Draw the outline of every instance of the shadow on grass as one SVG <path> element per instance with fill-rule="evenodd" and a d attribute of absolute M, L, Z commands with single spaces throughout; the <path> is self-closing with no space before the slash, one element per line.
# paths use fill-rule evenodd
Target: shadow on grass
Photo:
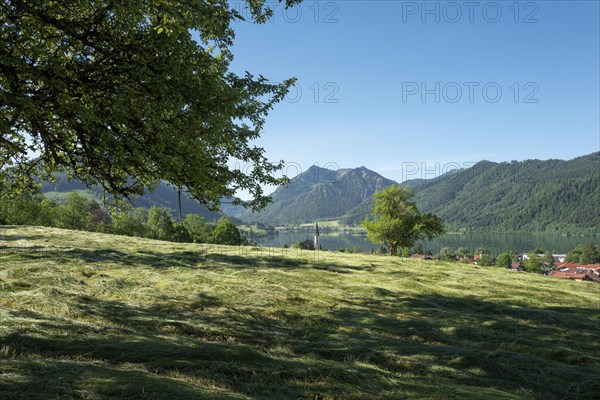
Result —
<path fill-rule="evenodd" d="M 139 265 L 157 268 L 162 268 L 183 267 L 188 268 L 195 267 L 198 263 L 203 261 L 204 257 L 201 252 L 183 251 L 179 251 L 167 254 L 158 252 L 142 251 L 129 252 L 110 249 L 90 249 L 52 246 L 35 246 L 0 246 L 0 261 L 5 260 L 19 259 L 24 261 L 45 260 L 54 260 L 60 262 L 66 262 L 81 261 L 89 263 L 103 262 L 116 263 L 125 266 L 130 266 Z"/>
<path fill-rule="evenodd" d="M 370 296 L 338 298 L 336 306 L 303 311 L 301 298 L 289 298 L 284 309 L 271 310 L 254 307 L 227 307 L 220 299 L 199 292 L 195 300 L 183 304 L 166 298 L 148 306 L 59 292 L 60 299 L 75 316 L 94 323 L 83 323 L 24 310 L 13 311 L 2 323 L 0 341 L 0 398 L 64 397 L 183 398 L 263 398 L 267 399 L 384 398 L 508 398 L 593 399 L 600 390 L 600 311 L 593 308 L 557 307 L 526 308 L 519 304 L 484 301 L 474 297 L 457 297 L 434 294 L 410 295 L 374 287 Z M 318 258 L 318 253 L 295 257 L 273 254 L 232 254 L 202 251 L 175 251 L 166 254 L 143 250 L 132 252 L 114 250 L 5 246 L 0 254 L 35 261 L 50 257 L 58 261 L 113 262 L 122 265 L 139 265 L 160 268 L 180 267 L 218 270 L 222 268 L 314 268 L 336 273 L 351 273 L 374 268 L 346 266 Z"/>
<path fill-rule="evenodd" d="M 60 383 L 53 380 L 65 368 L 63 380 L 73 396 L 81 385 L 89 384 L 89 375 L 69 374 L 69 363 L 76 361 L 82 371 L 91 366 L 91 375 L 113 373 L 112 394 L 123 397 L 143 397 L 140 391 L 152 386 L 156 390 L 154 398 L 186 398 L 220 396 L 273 399 L 358 398 L 423 398 L 436 392 L 438 398 L 510 398 L 593 399 L 600 391 L 600 334 L 597 310 L 582 308 L 550 308 L 528 309 L 502 303 L 433 294 L 408 296 L 382 289 L 374 289 L 373 297 L 346 299 L 337 307 L 318 315 L 286 310 L 263 310 L 256 308 L 227 308 L 216 298 L 199 293 L 197 300 L 185 305 L 164 303 L 143 307 L 86 296 L 71 295 L 65 299 L 69 306 L 98 322 L 90 324 L 55 318 L 29 311 L 13 311 L 10 318 L 34 320 L 34 328 L 13 330 L 0 339 L 1 355 L 18 359 L 27 381 L 42 381 L 48 384 L 28 388 L 28 394 L 44 394 Z M 11 382 L 3 387 L 4 395 L 19 398 L 17 389 L 24 390 L 18 383 Z M 91 393 L 104 396 L 106 387 L 92 385 Z"/>
<path fill-rule="evenodd" d="M 357 299 L 345 302 L 346 307 L 332 313 L 347 325 L 359 328 L 353 337 L 360 338 L 360 332 L 376 333 L 379 343 L 398 350 L 405 356 L 423 356 L 435 362 L 428 362 L 421 368 L 430 376 L 432 367 L 445 369 L 445 376 L 460 384 L 490 387 L 505 391 L 519 387 L 537 397 L 548 398 L 594 398 L 600 391 L 600 337 L 600 310 L 591 308 L 566 307 L 527 308 L 496 302 L 485 301 L 472 297 L 454 297 L 435 294 L 405 296 L 382 289 L 376 289 L 377 297 Z"/>
<path fill-rule="evenodd" d="M 124 370 L 114 365 L 99 365 L 95 363 L 70 361 L 66 360 L 51 360 L 21 359 L 8 361 L 0 359 L 0 368 L 6 374 L 21 377 L 0 385 L 0 399 L 18 399 L 37 398 L 42 394 L 45 399 L 87 398 L 86 394 L 93 393 L 93 397 L 110 398 L 131 398 L 136 399 L 173 398 L 192 399 L 200 397 L 208 399 L 221 399 L 242 398 L 231 394 L 219 395 L 208 391 L 204 393 L 193 386 L 172 378 L 149 374 L 143 371 L 135 370 Z M 40 391 L 44 387 L 48 391 Z"/>
<path fill-rule="evenodd" d="M 120 398 L 130 398 L 144 390 L 144 382 L 156 382 L 160 392 L 151 398 L 219 398 L 219 391 L 230 394 L 222 398 L 233 398 L 232 393 L 244 398 L 285 399 L 308 399 L 323 398 L 318 396 L 321 386 L 342 393 L 346 387 L 362 382 L 368 388 L 373 384 L 386 385 L 380 373 L 366 367 L 349 368 L 344 363 L 332 363 L 325 360 L 307 359 L 265 351 L 263 347 L 242 340 L 245 336 L 255 338 L 261 342 L 287 331 L 281 323 L 269 318 L 259 318 L 255 315 L 241 317 L 237 320 L 217 318 L 210 321 L 215 324 L 225 324 L 230 333 L 219 342 L 213 340 L 198 340 L 195 332 L 179 330 L 175 336 L 152 334 L 147 324 L 127 323 L 125 327 L 108 329 L 84 324 L 72 324 L 65 320 L 48 320 L 46 316 L 18 312 L 13 317 L 37 319 L 37 327 L 53 334 L 40 336 L 30 332 L 12 333 L 0 339 L 0 345 L 4 353 L 19 361 L 28 360 L 23 367 L 28 382 L 48 382 L 48 386 L 11 383 L 5 386 L 3 395 L 20 398 L 58 391 L 51 386 L 58 383 L 52 379 L 58 374 L 72 391 L 68 395 L 73 396 L 75 390 L 85 384 L 82 377 L 59 373 L 60 368 L 71 368 L 65 361 L 77 361 L 84 364 L 102 364 L 101 368 L 111 368 L 115 374 L 112 392 Z M 114 304 L 97 306 L 94 310 L 98 312 L 109 311 L 138 318 L 154 312 L 120 308 L 114 312 Z M 136 366 L 146 373 L 137 380 L 124 385 L 132 372 L 123 366 Z M 166 385 L 168 376 L 177 376 L 178 380 L 168 388 L 159 388 L 163 381 Z M 35 368 L 35 360 L 43 360 L 49 370 Z M 92 394 L 103 395 L 104 387 L 93 387 Z M 182 380 L 195 388 L 195 392 L 188 392 L 187 387 L 181 388 Z M 269 336 L 261 338 L 258 334 L 268 332 Z M 310 382 L 318 384 L 312 392 Z"/>
<path fill-rule="evenodd" d="M 204 268 L 217 269 L 221 268 L 224 264 L 230 267 L 239 268 L 272 268 L 285 269 L 312 268 L 329 272 L 346 274 L 355 271 L 371 271 L 375 268 L 372 266 L 354 266 L 337 263 L 328 259 L 329 254 L 325 252 L 314 252 L 306 251 L 309 257 L 297 257 L 293 255 L 288 256 L 284 255 L 275 255 L 265 252 L 254 255 L 250 252 L 243 254 L 211 253 L 206 254 L 205 258 L 208 263 L 203 266 Z"/>
<path fill-rule="evenodd" d="M 184 250 L 178 250 L 170 252 L 157 252 L 146 250 L 135 250 L 130 252 L 111 249 L 92 249 L 50 246 L 5 246 L 0 246 L 0 261 L 17 259 L 25 261 L 44 260 L 50 259 L 62 262 L 82 261 L 89 263 L 109 262 L 127 266 L 139 265 L 155 268 L 198 268 L 218 270 L 224 268 L 276 268 L 283 269 L 312 268 L 334 273 L 350 273 L 354 271 L 372 271 L 375 266 L 353 266 L 336 263 L 328 259 L 329 254 L 325 252 L 307 252 L 302 258 L 294 254 L 277 254 L 268 250 L 258 251 L 243 247 L 222 247 L 208 252 L 206 247 L 199 247 L 197 251 Z"/>
<path fill-rule="evenodd" d="M 45 236 L 39 235 L 23 235 L 5 236 L 4 233 L 12 231 L 23 227 L 7 225 L 2 225 L 0 228 L 0 248 L 4 242 L 12 242 L 20 240 L 36 240 L 45 238 Z"/>

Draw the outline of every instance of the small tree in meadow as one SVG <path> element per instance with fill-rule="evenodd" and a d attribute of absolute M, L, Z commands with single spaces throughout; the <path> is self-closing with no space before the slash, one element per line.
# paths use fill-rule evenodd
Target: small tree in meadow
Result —
<path fill-rule="evenodd" d="M 148 237 L 146 222 L 148 213 L 146 209 L 139 208 L 132 211 L 134 212 L 122 211 L 113 215 L 111 226 L 112 233 L 116 234 L 140 237 Z"/>
<path fill-rule="evenodd" d="M 536 252 L 529 252 L 528 255 L 527 259 L 523 261 L 523 269 L 526 271 L 531 272 L 535 272 L 539 273 L 542 271 L 543 263 L 543 258 L 538 256 Z"/>
<path fill-rule="evenodd" d="M 207 240 L 210 233 L 210 229 L 202 216 L 197 214 L 188 214 L 183 221 L 183 225 L 187 231 L 190 237 L 194 243 L 205 243 Z"/>
<path fill-rule="evenodd" d="M 155 239 L 166 240 L 171 240 L 175 231 L 174 224 L 169 211 L 166 209 L 152 206 L 148 213 L 148 218 L 147 227 L 151 237 Z"/>
<path fill-rule="evenodd" d="M 210 243 L 229 245 L 246 245 L 247 241 L 240 233 L 237 227 L 230 219 L 226 217 L 221 217 L 218 221 L 211 233 L 209 240 Z"/>
<path fill-rule="evenodd" d="M 39 213 L 37 218 L 36 223 L 42 226 L 47 226 L 49 227 L 56 226 L 59 212 L 59 207 L 57 203 L 50 199 L 44 197 L 40 200 L 39 207 Z"/>
<path fill-rule="evenodd" d="M 430 239 L 444 233 L 443 223 L 436 215 L 428 213 L 421 213 L 413 200 L 414 195 L 410 188 L 393 185 L 374 194 L 374 206 L 371 217 L 366 217 L 362 224 L 371 240 L 375 242 L 383 242 L 387 247 L 390 255 L 396 255 L 398 248 L 411 248 L 415 242 L 426 238 Z"/>
<path fill-rule="evenodd" d="M 90 230 L 93 224 L 94 218 L 93 211 L 99 209 L 99 205 L 93 200 L 86 199 L 77 192 L 73 191 L 66 195 L 64 203 L 59 208 L 57 219 L 57 226 L 61 228 L 81 230 Z"/>

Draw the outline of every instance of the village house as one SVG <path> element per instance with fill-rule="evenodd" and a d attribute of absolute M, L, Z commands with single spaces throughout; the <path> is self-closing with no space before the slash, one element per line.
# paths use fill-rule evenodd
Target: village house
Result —
<path fill-rule="evenodd" d="M 552 254 L 553 259 L 554 263 L 561 263 L 565 261 L 566 255 L 567 254 Z M 523 260 L 527 260 L 529 257 L 527 253 L 523 253 L 520 258 Z M 538 257 L 542 258 L 546 255 L 544 254 L 537 254 Z"/>
<path fill-rule="evenodd" d="M 522 271 L 522 268 L 520 262 L 512 262 L 510 267 L 509 270 L 514 272 L 518 272 Z"/>
<path fill-rule="evenodd" d="M 557 264 L 555 270 L 548 272 L 548 276 L 556 278 L 580 281 L 590 281 L 600 283 L 600 264 L 589 264 L 567 263 L 563 262 Z"/>
<path fill-rule="evenodd" d="M 552 254 L 553 260 L 554 258 L 554 263 L 560 263 L 564 262 L 566 258 L 566 254 Z"/>
<path fill-rule="evenodd" d="M 456 256 L 455 259 L 455 261 L 467 264 L 470 264 L 475 265 L 475 263 L 471 257 L 465 256 Z"/>
<path fill-rule="evenodd" d="M 590 264 L 572 263 L 564 262 L 562 263 L 558 263 L 555 265 L 556 269 L 578 269 L 595 271 L 600 272 L 600 264 Z"/>

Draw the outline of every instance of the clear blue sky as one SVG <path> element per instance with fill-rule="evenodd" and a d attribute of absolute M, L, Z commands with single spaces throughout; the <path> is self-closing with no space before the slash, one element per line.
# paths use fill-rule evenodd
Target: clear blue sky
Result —
<path fill-rule="evenodd" d="M 414 175 L 414 162 L 419 166 L 416 174 L 429 176 L 453 166 L 466 166 L 483 159 L 498 161 L 557 158 L 568 159 L 600 150 L 600 44 L 599 1 L 553 1 L 521 2 L 515 7 L 515 1 L 481 2 L 426 2 L 427 11 L 422 2 L 384 1 L 305 1 L 298 10 L 286 12 L 276 5 L 273 21 L 262 25 L 239 22 L 234 24 L 236 32 L 233 71 L 261 74 L 275 82 L 295 76 L 303 95 L 295 100 L 296 90 L 270 114 L 263 136 L 257 143 L 266 149 L 269 159 L 283 160 L 304 170 L 314 164 L 343 168 L 364 166 L 398 182 Z M 231 1 L 232 6 L 242 7 L 244 2 Z M 422 99 L 423 84 L 430 92 Z M 295 176 L 293 167 L 287 173 Z"/>

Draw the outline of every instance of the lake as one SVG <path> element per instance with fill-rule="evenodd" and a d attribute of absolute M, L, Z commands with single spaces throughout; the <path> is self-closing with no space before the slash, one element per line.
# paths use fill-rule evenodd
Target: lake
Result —
<path fill-rule="evenodd" d="M 600 247 L 600 237 L 565 236 L 544 234 L 504 233 L 470 233 L 468 234 L 448 234 L 423 243 L 424 250 L 430 250 L 435 254 L 442 248 L 447 246 L 455 250 L 459 247 L 465 247 L 472 251 L 479 247 L 488 248 L 495 256 L 510 249 L 519 252 L 527 252 L 537 247 L 557 253 L 567 253 L 580 243 L 594 243 Z M 320 234 L 321 249 L 332 250 L 337 250 L 341 248 L 351 248 L 355 246 L 366 252 L 379 249 L 381 245 L 372 243 L 366 236 L 361 236 L 345 234 Z M 281 248 L 286 243 L 289 247 L 295 242 L 313 238 L 312 232 L 289 232 L 254 238 L 251 241 L 256 241 L 260 246 Z"/>

